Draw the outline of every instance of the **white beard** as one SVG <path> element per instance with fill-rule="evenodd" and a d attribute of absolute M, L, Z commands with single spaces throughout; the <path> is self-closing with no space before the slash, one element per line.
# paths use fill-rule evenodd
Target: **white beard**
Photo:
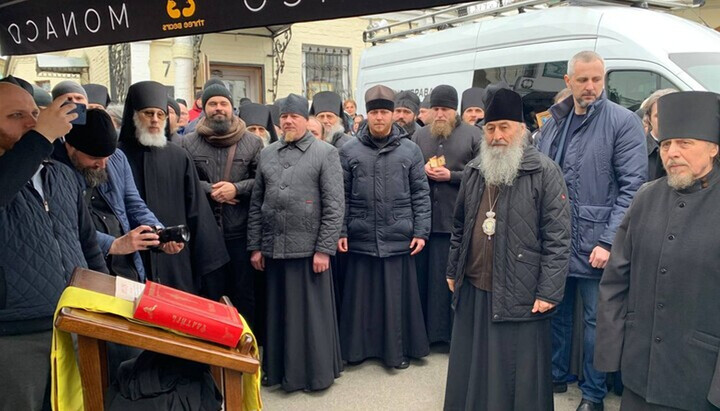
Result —
<path fill-rule="evenodd" d="M 329 129 L 325 131 L 324 140 L 329 143 L 332 143 L 333 138 L 336 133 L 340 132 L 344 132 L 344 127 L 338 122 L 339 123 L 333 126 Z"/>
<path fill-rule="evenodd" d="M 484 138 L 482 140 L 480 154 L 480 169 L 488 185 L 498 186 L 503 185 L 511 186 L 517 176 L 523 156 L 526 143 L 523 131 L 523 136 L 519 136 L 510 146 L 490 146 Z"/>
<path fill-rule="evenodd" d="M 137 112 L 135 112 L 133 116 L 133 120 L 136 130 L 136 136 L 139 143 L 144 146 L 151 147 L 165 147 L 167 144 L 167 139 L 164 132 L 167 120 L 163 121 L 161 125 L 159 126 L 161 131 L 154 133 L 149 132 L 148 129 L 143 126 Z"/>

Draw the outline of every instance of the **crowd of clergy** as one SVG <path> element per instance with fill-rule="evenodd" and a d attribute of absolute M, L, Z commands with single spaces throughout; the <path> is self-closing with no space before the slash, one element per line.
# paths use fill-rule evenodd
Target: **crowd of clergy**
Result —
<path fill-rule="evenodd" d="M 577 411 L 601 410 L 609 387 L 622 394 L 622 410 L 720 410 L 720 236 L 715 236 L 720 200 L 720 95 L 709 91 L 656 90 L 635 113 L 610 100 L 604 87 L 605 65 L 602 56 L 585 50 L 569 60 L 564 89 L 539 123 L 528 120 L 522 97 L 504 82 L 461 90 L 439 84 L 424 98 L 378 84 L 364 91 L 364 108 L 334 92 L 319 92 L 309 100 L 293 93 L 268 105 L 235 99 L 221 79 L 209 80 L 190 103 L 170 98 L 166 86 L 149 80 L 130 85 L 123 106 L 112 103 L 105 86 L 62 81 L 49 93 L 14 76 L 0 80 L 0 378 L 3 382 L 0 409 L 48 410 L 53 314 L 75 266 L 143 282 L 149 280 L 215 300 L 226 294 L 250 326 L 262 348 L 262 383 L 289 391 L 327 390 L 346 368 L 377 358 L 388 368 L 405 369 L 431 352 L 431 345 L 450 349 L 443 407 L 447 410 L 553 410 L 553 396 L 577 380 L 582 396 Z M 161 241 L 156 230 L 183 224 L 189 230 L 189 241 Z M 111 365 L 133 359 L 138 351 L 111 349 Z M 80 104 L 87 106 L 83 124 L 74 124 Z M 571 357 L 579 348 L 576 370 Z"/>

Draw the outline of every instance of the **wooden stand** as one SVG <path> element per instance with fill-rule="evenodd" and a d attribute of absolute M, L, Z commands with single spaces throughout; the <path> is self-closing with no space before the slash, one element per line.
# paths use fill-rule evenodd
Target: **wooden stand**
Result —
<path fill-rule="evenodd" d="M 108 386 L 106 342 L 110 342 L 134 347 L 211 365 L 211 372 L 219 389 L 223 394 L 225 411 L 243 410 L 242 373 L 256 373 L 259 367 L 259 362 L 252 351 L 253 343 L 252 337 L 246 335 L 239 345 L 239 349 L 231 349 L 203 341 L 178 335 L 164 330 L 135 323 L 114 315 L 86 311 L 81 309 L 63 308 L 58 314 L 55 325 L 60 330 L 78 335 L 78 362 L 82 383 L 85 411 L 103 410 L 104 394 Z M 76 269 L 69 285 L 113 296 L 115 292 L 115 277 L 83 269 Z"/>

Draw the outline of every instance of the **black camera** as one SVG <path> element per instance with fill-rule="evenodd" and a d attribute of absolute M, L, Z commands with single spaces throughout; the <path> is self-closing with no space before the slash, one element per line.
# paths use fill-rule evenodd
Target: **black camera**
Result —
<path fill-rule="evenodd" d="M 151 231 L 152 232 L 158 235 L 160 244 L 162 244 L 173 241 L 180 243 L 186 243 L 190 241 L 190 232 L 186 225 L 180 225 L 163 228 L 159 227 L 153 227 Z"/>

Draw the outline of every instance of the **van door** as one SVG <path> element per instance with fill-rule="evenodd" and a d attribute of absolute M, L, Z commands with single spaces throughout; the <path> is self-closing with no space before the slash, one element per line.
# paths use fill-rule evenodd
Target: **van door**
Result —
<path fill-rule="evenodd" d="M 606 75 L 605 88 L 608 99 L 633 111 L 638 110 L 643 101 L 655 91 L 660 89 L 671 88 L 679 90 L 691 90 L 692 88 L 677 76 L 661 65 L 651 62 L 632 60 L 606 60 Z"/>

